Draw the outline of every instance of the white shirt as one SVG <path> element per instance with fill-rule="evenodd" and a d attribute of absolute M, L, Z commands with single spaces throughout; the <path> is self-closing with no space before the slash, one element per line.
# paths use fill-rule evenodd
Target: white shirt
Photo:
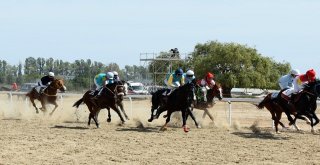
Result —
<path fill-rule="evenodd" d="M 286 74 L 288 75 L 285 75 L 279 78 L 278 82 L 281 89 L 281 90 L 285 88 L 292 88 L 294 87 L 293 84 L 294 77 L 291 76 L 291 74 Z"/>

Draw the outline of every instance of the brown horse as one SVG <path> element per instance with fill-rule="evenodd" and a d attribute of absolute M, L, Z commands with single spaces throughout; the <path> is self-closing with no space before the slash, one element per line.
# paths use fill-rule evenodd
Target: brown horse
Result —
<path fill-rule="evenodd" d="M 28 96 L 32 104 L 35 108 L 36 109 L 36 113 L 39 113 L 38 109 L 34 101 L 35 100 L 40 100 L 42 107 L 39 109 L 45 112 L 47 111 L 46 104 L 51 104 L 56 105 L 50 114 L 51 116 L 56 109 L 57 109 L 58 105 L 56 101 L 57 99 L 57 91 L 59 90 L 63 92 L 67 89 L 66 88 L 64 85 L 64 84 L 63 80 L 59 79 L 55 79 L 40 95 L 36 89 L 38 87 L 33 87 L 31 91 L 26 94 L 27 98 Z"/>
<path fill-rule="evenodd" d="M 125 122 L 121 114 L 119 108 L 118 110 L 117 99 L 119 97 L 123 97 L 124 93 L 123 94 L 124 89 L 123 86 L 113 83 L 103 88 L 103 91 L 102 91 L 100 96 L 95 99 L 91 99 L 95 96 L 91 94 L 93 90 L 88 90 L 83 96 L 83 97 L 76 102 L 74 103 L 73 107 L 74 107 L 78 108 L 81 103 L 85 103 L 87 106 L 90 112 L 89 117 L 88 124 L 89 126 L 92 118 L 94 120 L 97 127 L 98 129 L 99 127 L 98 116 L 101 109 L 105 108 L 109 109 L 112 108 L 117 113 L 120 118 L 122 122 L 122 124 Z"/>
<path fill-rule="evenodd" d="M 193 108 L 201 110 L 204 110 L 203 117 L 204 119 L 207 114 L 212 121 L 213 121 L 213 117 L 209 111 L 208 112 L 208 108 L 209 108 L 213 107 L 214 103 L 214 97 L 216 97 L 220 100 L 222 100 L 222 90 L 221 85 L 220 83 L 216 83 L 212 88 L 207 91 L 207 102 L 203 102 L 200 97 L 204 94 L 202 93 L 201 92 L 201 88 L 200 86 L 196 86 L 195 92 L 196 94 L 196 99 L 193 104 Z"/>
<path fill-rule="evenodd" d="M 257 105 L 256 105 L 259 109 L 263 109 L 265 106 L 270 113 L 274 122 L 275 127 L 276 131 L 276 133 L 280 133 L 278 127 L 279 123 L 283 128 L 286 128 L 284 124 L 280 121 L 282 116 L 282 114 L 284 111 L 282 107 L 275 101 L 275 97 L 279 94 L 276 92 L 274 93 L 270 93 Z M 291 109 L 290 114 L 294 115 L 295 116 L 297 114 L 295 110 L 293 109 Z M 298 131 L 299 129 L 295 123 L 293 124 Z"/>

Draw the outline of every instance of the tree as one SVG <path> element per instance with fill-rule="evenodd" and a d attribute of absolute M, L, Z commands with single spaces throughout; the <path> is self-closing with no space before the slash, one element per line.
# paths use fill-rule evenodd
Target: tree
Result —
<path fill-rule="evenodd" d="M 194 51 L 190 60 L 194 66 L 196 75 L 204 76 L 206 72 L 213 72 L 216 76 L 216 80 L 222 83 L 223 88 L 226 95 L 230 96 L 231 89 L 234 87 L 247 88 L 257 88 L 264 89 L 269 88 L 276 89 L 278 85 L 277 84 L 277 80 L 283 73 L 287 73 L 290 69 L 290 63 L 276 63 L 273 59 L 268 57 L 264 57 L 260 54 L 259 54 L 255 48 L 251 48 L 247 46 L 234 43 L 220 43 L 216 41 L 212 41 L 204 44 L 199 44 L 195 46 L 195 51 Z"/>

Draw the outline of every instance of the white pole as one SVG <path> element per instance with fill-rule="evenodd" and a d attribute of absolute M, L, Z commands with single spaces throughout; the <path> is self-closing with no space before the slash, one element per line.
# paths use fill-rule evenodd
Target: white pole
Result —
<path fill-rule="evenodd" d="M 12 94 L 11 90 L 9 94 L 10 98 L 10 103 L 12 103 Z"/>
<path fill-rule="evenodd" d="M 272 129 L 275 129 L 275 124 L 273 119 L 272 122 Z"/>
<path fill-rule="evenodd" d="M 133 118 L 132 105 L 132 99 L 129 95 L 130 105 L 130 114 L 131 120 Z"/>
<path fill-rule="evenodd" d="M 229 123 L 230 127 L 232 123 L 232 111 L 231 113 L 232 109 L 231 102 L 230 100 L 228 101 L 229 105 Z"/>

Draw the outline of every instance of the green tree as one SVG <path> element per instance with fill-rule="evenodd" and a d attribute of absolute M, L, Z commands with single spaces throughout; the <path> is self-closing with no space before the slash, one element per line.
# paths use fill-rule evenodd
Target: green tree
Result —
<path fill-rule="evenodd" d="M 211 72 L 215 73 L 216 77 L 216 81 L 221 82 L 224 90 L 224 93 L 228 96 L 230 96 L 231 89 L 234 87 L 247 88 L 276 89 L 278 85 L 277 84 L 277 80 L 283 73 L 287 73 L 290 69 L 290 63 L 278 63 L 271 58 L 267 57 L 264 57 L 260 54 L 259 54 L 255 48 L 251 48 L 245 45 L 241 45 L 236 43 L 220 43 L 216 41 L 212 41 L 204 44 L 199 44 L 195 46 L 195 51 L 194 51 L 190 60 L 194 65 L 196 75 L 204 76 L 206 72 Z"/>

